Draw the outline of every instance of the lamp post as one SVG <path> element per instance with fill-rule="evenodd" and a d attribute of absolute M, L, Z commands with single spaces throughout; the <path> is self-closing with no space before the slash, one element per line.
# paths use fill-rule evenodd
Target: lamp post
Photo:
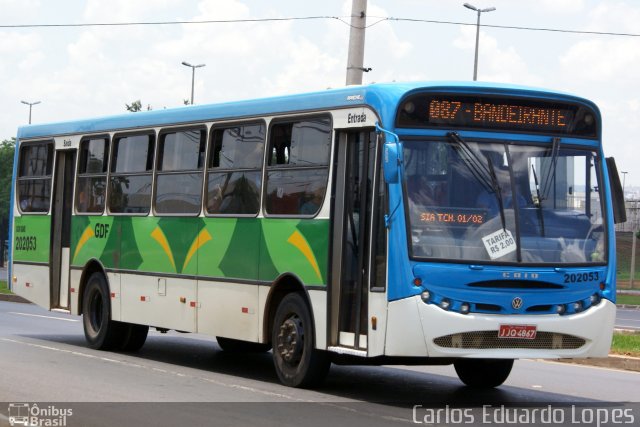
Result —
<path fill-rule="evenodd" d="M 194 90 L 195 70 L 197 68 L 203 67 L 207 64 L 203 64 L 193 65 L 183 60 L 182 65 L 193 68 L 192 69 L 192 75 L 191 96 L 191 105 L 193 105 L 194 101 Z"/>
<path fill-rule="evenodd" d="M 619 172 L 622 174 L 623 174 L 623 183 L 622 187 L 623 199 L 624 199 L 625 186 L 626 180 L 626 174 L 629 172 L 623 171 Z"/>
<path fill-rule="evenodd" d="M 21 103 L 22 103 L 29 106 L 29 122 L 27 123 L 31 124 L 32 113 L 32 109 L 33 105 L 37 105 L 37 104 L 41 103 L 41 101 L 29 102 L 22 100 L 21 99 Z"/>
<path fill-rule="evenodd" d="M 480 19 L 481 13 L 495 11 L 496 9 L 495 7 L 491 7 L 482 9 L 480 9 L 468 3 L 464 3 L 463 6 L 467 8 L 477 12 L 477 24 L 475 52 L 474 67 L 474 71 L 473 80 L 476 81 L 477 79 L 478 55 L 479 43 L 479 37 Z"/>

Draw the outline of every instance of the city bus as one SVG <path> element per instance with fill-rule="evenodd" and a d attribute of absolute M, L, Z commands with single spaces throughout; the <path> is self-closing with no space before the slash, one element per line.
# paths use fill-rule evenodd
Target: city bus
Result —
<path fill-rule="evenodd" d="M 82 316 L 86 341 L 93 350 L 136 351 L 143 346 L 150 328 L 213 335 L 223 351 L 272 352 L 277 377 L 285 386 L 310 387 L 320 383 L 332 363 L 357 364 L 452 365 L 463 383 L 472 387 L 497 387 L 507 379 L 516 358 L 582 358 L 607 356 L 615 317 L 616 262 L 614 224 L 625 219 L 621 190 L 614 160 L 603 154 L 601 114 L 594 103 L 573 95 L 541 89 L 487 83 L 429 82 L 376 84 L 254 100 L 177 108 L 22 127 L 18 130 L 12 196 L 10 276 L 12 291 L 45 308 Z"/>

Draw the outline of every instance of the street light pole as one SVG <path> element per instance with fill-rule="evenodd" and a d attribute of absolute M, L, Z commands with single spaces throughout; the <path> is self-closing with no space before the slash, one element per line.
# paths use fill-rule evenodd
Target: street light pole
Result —
<path fill-rule="evenodd" d="M 193 68 L 192 69 L 192 75 L 191 96 L 191 105 L 193 105 L 194 101 L 194 89 L 195 73 L 195 69 L 198 68 L 203 67 L 207 64 L 203 64 L 193 65 L 183 60 L 182 65 Z"/>
<path fill-rule="evenodd" d="M 42 103 L 40 102 L 42 101 L 36 101 L 31 103 L 23 100 L 20 102 L 26 105 L 29 105 L 29 122 L 27 123 L 31 124 L 32 114 L 32 106 L 35 105 Z"/>
<path fill-rule="evenodd" d="M 483 9 L 480 9 L 468 3 L 464 3 L 463 6 L 467 8 L 477 12 L 477 21 L 476 28 L 477 26 L 476 37 L 475 52 L 474 65 L 474 69 L 473 80 L 476 81 L 477 79 L 478 57 L 479 45 L 479 33 L 481 13 L 495 11 L 496 9 L 495 7 L 491 7 Z"/>
<path fill-rule="evenodd" d="M 624 200 L 624 195 L 626 179 L 626 174 L 629 172 L 623 171 L 619 172 L 622 174 L 623 174 L 623 183 L 622 188 L 623 198 Z"/>

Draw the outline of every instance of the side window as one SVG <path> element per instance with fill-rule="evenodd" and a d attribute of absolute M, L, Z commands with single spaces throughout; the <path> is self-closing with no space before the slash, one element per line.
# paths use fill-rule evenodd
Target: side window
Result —
<path fill-rule="evenodd" d="M 202 172 L 204 164 L 206 141 L 206 132 L 205 128 L 162 132 L 159 138 L 155 201 L 155 211 L 159 214 L 199 214 L 201 207 L 202 181 Z"/>
<path fill-rule="evenodd" d="M 76 211 L 79 213 L 94 213 L 101 214 L 104 210 L 107 179 L 107 171 L 109 140 L 105 137 L 95 138 L 81 140 L 80 147 L 78 173 L 76 188 Z"/>
<path fill-rule="evenodd" d="M 53 166 L 53 144 L 50 142 L 26 144 L 20 146 L 20 157 L 18 173 L 18 201 L 20 211 L 24 213 L 45 213 L 49 210 L 51 191 L 51 178 Z"/>
<path fill-rule="evenodd" d="M 207 185 L 207 213 L 225 215 L 255 215 L 259 212 L 262 169 L 265 139 L 265 125 L 261 123 L 254 123 L 213 129 L 211 140 L 212 147 L 208 166 Z"/>
<path fill-rule="evenodd" d="M 327 117 L 317 117 L 297 121 L 273 124 L 271 131 L 269 143 L 266 194 L 266 213 L 274 215 L 289 215 L 312 216 L 318 213 L 324 199 L 326 190 L 328 175 L 331 138 L 331 120 Z"/>
<path fill-rule="evenodd" d="M 150 203 L 152 183 L 152 170 L 155 139 L 154 134 L 137 134 L 139 135 L 118 136 L 114 139 L 112 153 L 110 181 L 108 200 L 109 211 L 113 213 L 142 214 L 148 214 L 150 210 Z"/>

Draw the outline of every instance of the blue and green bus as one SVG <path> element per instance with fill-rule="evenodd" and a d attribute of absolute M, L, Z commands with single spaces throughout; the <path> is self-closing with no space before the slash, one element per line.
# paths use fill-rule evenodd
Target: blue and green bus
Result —
<path fill-rule="evenodd" d="M 213 335 L 223 351 L 272 351 L 277 376 L 286 386 L 309 387 L 321 381 L 332 363 L 453 364 L 462 382 L 473 387 L 495 387 L 505 382 L 516 358 L 600 357 L 608 353 L 614 321 L 616 284 L 614 223 L 623 220 L 624 212 L 615 162 L 603 154 L 601 117 L 597 106 L 583 98 L 554 91 L 485 83 L 425 82 L 356 86 L 313 93 L 212 105 L 193 106 L 19 128 L 13 179 L 10 272 L 12 291 L 44 307 L 82 315 L 86 340 L 93 349 L 135 351 L 145 343 L 149 327 Z"/>

